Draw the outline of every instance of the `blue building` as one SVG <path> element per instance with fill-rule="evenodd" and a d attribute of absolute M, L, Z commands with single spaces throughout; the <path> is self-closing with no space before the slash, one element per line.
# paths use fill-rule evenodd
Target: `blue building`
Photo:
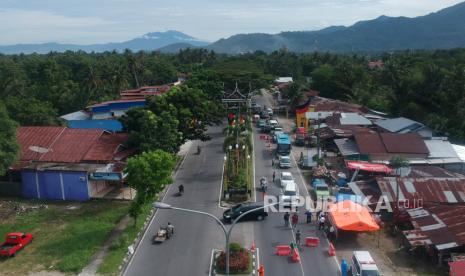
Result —
<path fill-rule="evenodd" d="M 75 129 L 60 127 L 20 127 L 17 136 L 21 150 L 20 161 L 12 167 L 20 174 L 22 197 L 52 200 L 73 200 L 82 201 L 102 197 L 116 188 L 122 188 L 125 176 L 124 172 L 126 158 L 132 155 L 135 151 L 124 146 L 128 138 L 128 134 L 110 133 L 101 129 Z"/>
<path fill-rule="evenodd" d="M 125 114 L 130 108 L 145 107 L 147 103 L 145 99 L 121 99 L 119 100 L 109 101 L 89 106 L 85 110 L 74 112 L 60 117 L 66 121 L 69 128 L 92 129 L 98 128 L 113 132 L 121 132 L 123 128 L 122 124 L 117 119 Z"/>

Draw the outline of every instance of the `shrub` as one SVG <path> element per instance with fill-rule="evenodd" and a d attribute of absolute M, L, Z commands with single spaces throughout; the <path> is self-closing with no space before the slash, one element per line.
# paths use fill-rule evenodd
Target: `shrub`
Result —
<path fill-rule="evenodd" d="M 236 273 L 245 272 L 249 270 L 250 264 L 250 254 L 247 250 L 243 248 L 238 244 L 232 243 L 230 246 L 230 273 Z M 221 252 L 216 261 L 216 266 L 219 271 L 226 271 L 226 252 Z"/>

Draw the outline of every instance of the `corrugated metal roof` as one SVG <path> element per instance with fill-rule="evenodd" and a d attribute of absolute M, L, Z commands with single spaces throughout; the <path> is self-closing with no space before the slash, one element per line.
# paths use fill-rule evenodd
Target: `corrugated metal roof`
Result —
<path fill-rule="evenodd" d="M 377 125 L 382 128 L 388 131 L 396 133 L 405 133 L 418 130 L 425 127 L 423 124 L 404 117 L 398 117 L 400 118 L 395 118 L 377 121 L 376 124 Z"/>
<path fill-rule="evenodd" d="M 357 146 L 353 140 L 345 138 L 341 139 L 334 139 L 334 142 L 343 156 L 356 155 L 360 154 L 358 150 Z"/>
<path fill-rule="evenodd" d="M 369 120 L 357 113 L 341 113 L 340 116 L 340 124 L 343 125 L 370 125 L 372 124 L 370 120 Z"/>
<path fill-rule="evenodd" d="M 403 232 L 410 244 L 414 246 L 434 245 L 439 250 L 454 248 L 460 246 L 465 245 L 465 206 L 451 205 L 438 205 L 408 210 L 414 230 L 405 231 Z"/>
<path fill-rule="evenodd" d="M 418 154 L 428 154 L 429 152 L 426 146 L 424 141 L 420 135 L 416 133 L 401 134 L 393 133 L 356 133 L 355 138 L 356 142 L 361 154 L 376 154 L 389 153 L 393 154 L 397 153 Z"/>
<path fill-rule="evenodd" d="M 68 121 L 68 127 L 70 128 L 85 129 L 102 129 L 115 132 L 122 131 L 123 127 L 121 123 L 117 120 L 70 120 L 72 121 Z"/>
<path fill-rule="evenodd" d="M 381 133 L 380 136 L 383 143 L 388 153 L 401 153 L 424 154 L 428 154 L 429 152 L 422 137 L 416 133 L 397 134 L 391 133 Z"/>
<path fill-rule="evenodd" d="M 465 146 L 460 145 L 452 144 L 452 146 L 454 150 L 457 154 L 461 160 L 465 162 Z"/>
<path fill-rule="evenodd" d="M 422 165 L 424 166 L 411 166 L 408 168 L 409 170 L 405 175 L 405 177 L 412 178 L 465 178 L 465 176 L 461 174 L 444 169 L 440 167 L 434 166 L 428 166 Z"/>
<path fill-rule="evenodd" d="M 366 113 L 370 112 L 369 111 L 368 109 L 360 105 L 345 102 L 334 100 L 326 99 L 322 98 L 322 100 L 316 103 L 315 107 L 315 111 L 317 112 L 324 111 L 345 112 Z"/>
<path fill-rule="evenodd" d="M 334 112 L 330 111 L 328 112 L 306 112 L 306 118 L 309 120 L 313 120 L 324 119 L 328 117 L 333 115 Z"/>
<path fill-rule="evenodd" d="M 426 140 L 424 141 L 429 151 L 429 158 L 457 158 L 459 157 L 449 141 L 441 140 Z"/>
<path fill-rule="evenodd" d="M 90 118 L 90 116 L 87 112 L 80 110 L 82 111 L 77 111 L 72 113 L 66 114 L 60 117 L 61 118 L 67 121 L 74 120 L 86 120 Z"/>
<path fill-rule="evenodd" d="M 60 163 L 78 163 L 85 160 L 96 161 L 111 161 L 117 152 L 120 144 L 124 144 L 129 137 L 125 134 L 110 134 L 101 129 L 72 129 L 61 127 L 19 127 L 17 135 L 21 150 L 20 162 L 31 161 L 51 162 Z"/>
<path fill-rule="evenodd" d="M 386 153 L 386 150 L 384 145 L 378 133 L 357 133 L 353 136 L 355 136 L 355 140 L 359 150 L 361 154 L 369 154 L 382 153 Z"/>
<path fill-rule="evenodd" d="M 397 184 L 399 189 L 399 201 L 403 201 L 411 208 L 419 206 L 417 205 L 436 203 L 465 203 L 465 178 L 407 178 L 385 177 L 379 177 L 376 179 L 382 194 L 387 196 L 392 203 L 396 200 L 396 196 Z"/>

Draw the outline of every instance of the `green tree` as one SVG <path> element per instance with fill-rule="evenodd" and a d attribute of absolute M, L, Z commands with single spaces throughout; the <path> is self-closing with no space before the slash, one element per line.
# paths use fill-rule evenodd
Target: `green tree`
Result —
<path fill-rule="evenodd" d="M 173 182 L 171 175 L 175 164 L 175 159 L 172 154 L 159 150 L 149 152 L 145 152 L 128 160 L 126 169 L 128 185 L 136 190 L 136 196 L 131 204 L 129 212 L 130 216 L 134 218 L 134 225 L 136 225 L 138 216 L 141 212 L 143 206 L 155 200 L 155 197 L 165 186 Z"/>
<path fill-rule="evenodd" d="M 141 151 L 152 151 L 157 149 L 161 149 L 168 152 L 173 153 L 177 152 L 181 144 L 181 133 L 178 132 L 179 121 L 178 120 L 169 109 L 165 110 L 158 115 L 155 114 L 150 110 L 142 108 L 135 108 L 129 110 L 126 115 L 120 118 L 124 128 L 130 135 L 129 144 Z"/>
<path fill-rule="evenodd" d="M 7 111 L 4 105 L 0 102 L 0 175 L 4 175 L 7 171 L 9 167 L 16 161 L 19 151 L 19 146 L 16 140 L 16 135 L 17 125 L 14 121 L 9 118 Z"/>
<path fill-rule="evenodd" d="M 57 111 L 55 110 L 50 102 L 43 102 L 34 98 L 30 99 L 23 98 L 17 97 L 12 97 L 7 99 L 6 104 L 9 114 L 14 115 L 11 117 L 21 125 L 33 126 L 48 125 L 58 125 L 57 116 Z"/>

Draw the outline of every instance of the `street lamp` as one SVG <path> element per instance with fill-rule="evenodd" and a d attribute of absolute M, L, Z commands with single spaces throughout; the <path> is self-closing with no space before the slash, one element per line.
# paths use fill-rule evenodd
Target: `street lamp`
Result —
<path fill-rule="evenodd" d="M 255 208 L 245 212 L 240 215 L 232 222 L 231 226 L 227 229 L 226 225 L 218 218 L 212 214 L 206 212 L 195 210 L 183 208 L 176 207 L 162 202 L 154 202 L 153 205 L 154 208 L 163 209 L 169 209 L 176 210 L 205 215 L 215 220 L 221 227 L 225 235 L 226 245 L 226 275 L 229 275 L 229 259 L 230 255 L 229 248 L 229 242 L 231 233 L 234 227 L 239 220 L 246 215 L 255 211 L 269 207 L 274 206 L 279 204 L 281 202 L 277 202 L 265 205 L 262 207 Z"/>

